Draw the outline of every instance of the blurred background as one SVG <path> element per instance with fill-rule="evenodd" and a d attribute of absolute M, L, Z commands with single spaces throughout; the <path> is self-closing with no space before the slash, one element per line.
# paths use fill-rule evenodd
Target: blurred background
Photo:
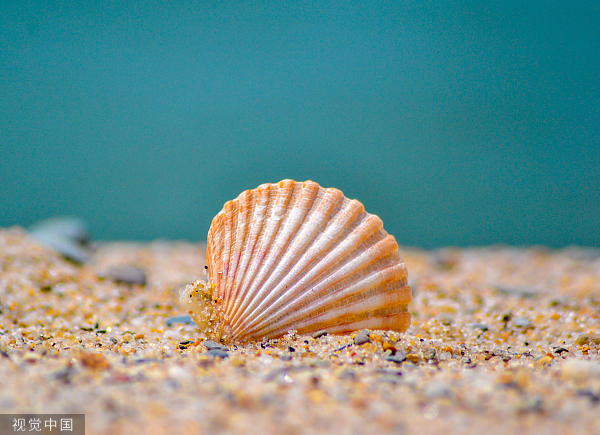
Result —
<path fill-rule="evenodd" d="M 86 220 L 95 240 L 205 239 L 212 217 L 243 190 L 287 178 L 316 181 L 325 187 L 336 187 L 364 203 L 367 211 L 379 215 L 400 244 L 427 248 L 491 244 L 600 245 L 600 4 L 596 1 L 401 1 L 142 1 L 1 1 L 0 11 L 0 226 L 25 225 L 56 215 L 76 215 Z"/>

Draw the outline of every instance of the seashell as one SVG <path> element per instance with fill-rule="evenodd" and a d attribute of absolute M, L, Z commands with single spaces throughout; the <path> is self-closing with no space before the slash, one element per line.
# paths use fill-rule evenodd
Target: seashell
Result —
<path fill-rule="evenodd" d="M 213 220 L 208 233 L 207 256 L 208 282 L 197 281 L 182 290 L 181 300 L 192 319 L 212 339 L 248 341 L 280 337 L 293 330 L 303 335 L 325 329 L 330 333 L 347 333 L 362 329 L 388 329 L 404 332 L 410 324 L 410 314 L 406 309 L 412 298 L 411 289 L 407 283 L 407 268 L 398 253 L 398 246 L 394 238 L 385 231 L 381 219 L 364 211 L 364 207 L 359 201 L 347 199 L 337 188 L 323 188 L 313 181 L 299 182 L 285 180 L 274 184 L 264 184 L 255 189 L 243 192 L 235 199 L 227 202 Z"/>

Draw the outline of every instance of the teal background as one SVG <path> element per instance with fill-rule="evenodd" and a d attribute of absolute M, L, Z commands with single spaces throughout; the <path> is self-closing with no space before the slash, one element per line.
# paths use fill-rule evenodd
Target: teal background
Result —
<path fill-rule="evenodd" d="M 285 178 L 313 180 L 363 202 L 368 212 L 379 215 L 401 244 L 426 247 L 496 244 L 600 245 L 600 4 L 596 1 L 296 1 L 140 2 L 0 1 L 0 226 L 23 225 L 56 215 L 77 215 L 88 221 L 94 239 L 150 240 L 155 238 L 204 240 L 213 216 L 240 191 Z"/>

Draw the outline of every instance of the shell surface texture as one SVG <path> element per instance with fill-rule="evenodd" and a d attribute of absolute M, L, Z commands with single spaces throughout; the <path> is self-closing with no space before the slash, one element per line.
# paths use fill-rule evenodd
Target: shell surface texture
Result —
<path fill-rule="evenodd" d="M 407 283 L 407 268 L 398 253 L 398 246 L 394 238 L 385 231 L 381 219 L 366 212 L 360 202 L 346 198 L 339 189 L 323 188 L 313 181 L 299 182 L 284 180 L 278 183 L 266 184 L 242 193 L 234 200 L 228 201 L 212 221 L 207 240 L 207 265 L 209 282 L 196 281 L 181 292 L 181 300 L 189 314 L 208 337 L 225 341 L 254 341 L 266 338 L 278 338 L 293 330 L 301 335 L 326 329 L 331 334 L 347 333 L 365 328 L 404 331 L 410 326 L 410 314 L 407 309 L 413 295 Z"/>

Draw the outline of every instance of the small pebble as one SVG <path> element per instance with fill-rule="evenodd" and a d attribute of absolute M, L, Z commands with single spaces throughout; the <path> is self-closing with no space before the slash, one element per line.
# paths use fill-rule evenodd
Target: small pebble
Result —
<path fill-rule="evenodd" d="M 531 325 L 531 321 L 528 319 L 523 317 L 519 317 L 514 320 L 514 324 L 516 327 L 523 328 L 529 328 Z"/>
<path fill-rule="evenodd" d="M 78 263 L 85 263 L 90 261 L 92 253 L 88 246 L 89 238 L 89 233 L 84 222 L 78 218 L 72 217 L 58 217 L 42 221 L 33 225 L 29 230 L 32 236 L 42 243 L 66 258 Z"/>
<path fill-rule="evenodd" d="M 401 350 L 397 352 L 393 355 L 387 356 L 389 357 L 383 358 L 387 361 L 393 362 L 398 364 L 403 362 L 407 360 L 407 353 Z"/>
<path fill-rule="evenodd" d="M 587 345 L 591 344 L 600 345 L 600 334 L 581 334 L 576 338 L 575 343 L 577 345 Z"/>
<path fill-rule="evenodd" d="M 222 344 L 215 342 L 211 340 L 206 340 L 203 344 L 203 345 L 208 348 L 206 349 L 213 350 L 230 351 L 227 347 Z"/>
<path fill-rule="evenodd" d="M 423 358 L 426 360 L 432 360 L 434 359 L 436 354 L 436 350 L 433 348 L 429 348 L 424 350 L 423 351 Z"/>
<path fill-rule="evenodd" d="M 87 368 L 92 370 L 99 371 L 109 369 L 110 365 L 106 358 L 102 354 L 87 352 L 82 352 L 79 357 L 82 365 Z"/>
<path fill-rule="evenodd" d="M 220 358 L 222 359 L 230 357 L 228 353 L 229 352 L 218 349 L 210 349 L 212 350 L 208 350 L 205 354 L 211 356 L 215 358 Z"/>
<path fill-rule="evenodd" d="M 117 265 L 109 268 L 104 273 L 100 275 L 105 278 L 110 278 L 117 282 L 120 282 L 130 284 L 146 285 L 146 276 L 143 270 L 139 268 L 134 266 L 121 265 Z"/>
<path fill-rule="evenodd" d="M 354 340 L 354 344 L 359 345 L 366 344 L 364 343 L 370 342 L 370 338 L 369 335 L 368 335 L 363 332 L 361 332 L 355 336 Z"/>
<path fill-rule="evenodd" d="M 316 332 L 311 336 L 316 339 L 317 339 L 323 336 L 325 336 L 329 334 L 327 330 L 323 330 L 321 331 Z"/>
<path fill-rule="evenodd" d="M 382 344 L 382 347 L 384 351 L 385 351 L 389 350 L 393 356 L 397 351 L 396 347 L 390 342 L 386 341 Z"/>
<path fill-rule="evenodd" d="M 184 350 L 189 348 L 194 341 L 195 340 L 186 340 L 179 343 L 179 349 Z"/>
<path fill-rule="evenodd" d="M 577 395 L 581 397 L 585 397 L 589 398 L 590 402 L 594 404 L 600 403 L 600 395 L 589 390 L 579 390 L 578 392 L 577 390 Z"/>
<path fill-rule="evenodd" d="M 377 342 L 383 345 L 384 342 L 382 337 L 380 335 L 374 333 L 368 334 L 371 341 Z"/>
<path fill-rule="evenodd" d="M 405 359 L 415 364 L 421 361 L 421 358 L 416 354 L 407 354 Z"/>
<path fill-rule="evenodd" d="M 473 326 L 471 327 L 482 330 L 484 332 L 489 330 L 489 327 L 486 325 L 482 323 L 475 323 L 470 325 Z"/>
<path fill-rule="evenodd" d="M 189 315 L 183 315 L 181 316 L 176 316 L 165 319 L 165 322 L 168 327 L 170 327 L 177 323 L 188 324 L 194 324 L 194 322 Z"/>

